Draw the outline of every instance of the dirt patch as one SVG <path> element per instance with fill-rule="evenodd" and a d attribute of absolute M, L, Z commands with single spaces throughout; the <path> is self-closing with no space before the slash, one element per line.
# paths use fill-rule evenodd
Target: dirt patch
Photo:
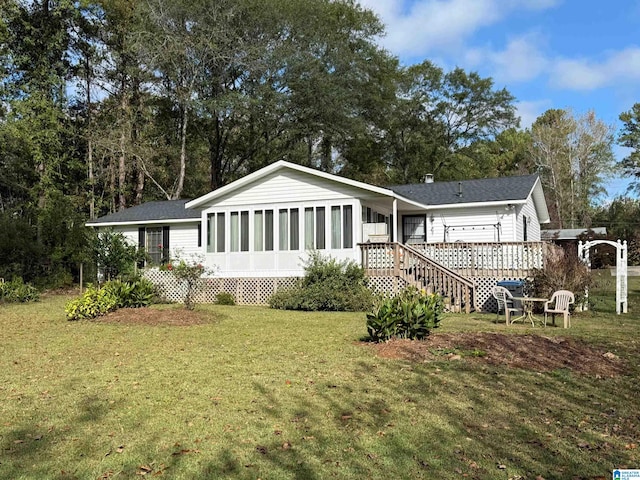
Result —
<path fill-rule="evenodd" d="M 97 321 L 111 323 L 116 323 L 157 326 L 159 325 L 182 326 L 187 326 L 208 324 L 215 320 L 210 312 L 206 314 L 195 310 L 191 311 L 184 308 L 161 309 L 163 310 L 148 308 L 125 308 L 117 310 L 97 319 Z"/>
<path fill-rule="evenodd" d="M 625 366 L 621 359 L 610 353 L 596 348 L 580 340 L 562 337 L 548 337 L 536 335 L 508 335 L 493 333 L 469 333 L 443 334 L 437 333 L 422 341 L 402 340 L 394 340 L 372 346 L 379 356 L 384 358 L 409 360 L 415 362 L 426 362 L 440 360 L 472 361 L 542 372 L 564 369 L 568 369 L 581 374 L 599 377 L 607 377 L 618 376 L 624 372 Z"/>

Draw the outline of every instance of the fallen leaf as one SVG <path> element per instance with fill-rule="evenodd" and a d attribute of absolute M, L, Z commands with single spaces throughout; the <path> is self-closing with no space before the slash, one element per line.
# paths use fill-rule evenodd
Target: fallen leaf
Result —
<path fill-rule="evenodd" d="M 268 451 L 267 447 L 258 445 L 255 450 L 264 455 L 265 455 L 269 452 Z"/>
<path fill-rule="evenodd" d="M 347 414 L 343 414 L 341 417 L 342 420 L 348 420 L 352 418 L 352 415 Z"/>
<path fill-rule="evenodd" d="M 121 445 L 117 447 L 116 450 L 117 453 L 122 453 L 124 449 L 124 445 Z"/>
<path fill-rule="evenodd" d="M 503 470 L 507 468 L 506 465 L 502 464 L 498 464 L 497 467 L 499 469 Z"/>
<path fill-rule="evenodd" d="M 632 443 L 625 445 L 625 449 L 630 450 L 636 449 L 638 444 Z"/>
<path fill-rule="evenodd" d="M 14 442 L 12 443 L 16 444 L 20 444 L 24 443 L 24 440 L 14 440 Z"/>
<path fill-rule="evenodd" d="M 282 445 L 282 449 L 285 450 L 289 450 L 291 448 L 291 444 L 288 442 L 284 442 Z"/>

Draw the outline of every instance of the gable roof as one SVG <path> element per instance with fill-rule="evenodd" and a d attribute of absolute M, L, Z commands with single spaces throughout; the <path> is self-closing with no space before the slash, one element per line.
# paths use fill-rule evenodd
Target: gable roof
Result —
<path fill-rule="evenodd" d="M 458 181 L 425 183 L 393 186 L 389 187 L 392 191 L 405 197 L 426 205 L 442 205 L 495 202 L 525 201 L 531 193 L 538 179 L 537 175 L 520 176 Z"/>
<path fill-rule="evenodd" d="M 311 168 L 281 160 L 271 164 L 207 194 L 191 201 L 186 204 L 187 209 L 198 207 L 242 187 L 260 179 L 269 174 L 283 169 L 287 169 L 297 171 L 367 191 L 372 192 L 391 197 L 395 196 L 391 190 L 328 173 Z"/>
<path fill-rule="evenodd" d="M 200 220 L 201 215 L 199 211 L 186 209 L 185 205 L 191 199 L 183 199 L 181 200 L 155 201 L 148 202 L 111 214 L 87 222 L 86 226 L 100 226 L 138 224 L 149 223 L 162 223 L 166 221 L 179 222 L 184 222 Z"/>

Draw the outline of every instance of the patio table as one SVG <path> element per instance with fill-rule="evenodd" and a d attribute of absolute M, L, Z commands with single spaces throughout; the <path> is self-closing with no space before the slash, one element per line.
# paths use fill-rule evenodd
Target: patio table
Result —
<path fill-rule="evenodd" d="M 509 324 L 512 324 L 517 321 L 527 319 L 531 321 L 532 324 L 535 328 L 535 320 L 538 318 L 533 315 L 534 304 L 538 302 L 543 304 L 549 300 L 545 298 L 531 297 L 513 297 L 513 299 L 521 302 L 523 310 L 523 315 L 512 320 Z M 542 320 L 539 320 L 542 325 Z"/>

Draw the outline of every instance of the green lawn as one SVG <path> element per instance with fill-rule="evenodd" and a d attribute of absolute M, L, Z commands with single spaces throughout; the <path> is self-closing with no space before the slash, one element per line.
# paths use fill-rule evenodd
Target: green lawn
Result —
<path fill-rule="evenodd" d="M 530 478 L 609 478 L 614 467 L 640 468 L 640 353 L 638 347 L 640 282 L 630 282 L 630 314 L 616 317 L 603 299 L 595 311 L 573 317 L 573 329 L 512 327 L 492 323 L 496 315 L 447 315 L 441 331 L 495 331 L 513 334 L 533 333 L 581 337 L 625 359 L 630 373 L 618 378 L 590 378 L 562 370 L 546 373 L 484 365 L 473 361 L 442 361 L 418 364 L 377 358 L 369 347 L 358 342 L 365 332 L 364 314 L 282 312 L 250 307 L 200 306 L 212 322 L 192 327 L 149 326 L 94 322 L 66 322 L 63 310 L 66 297 L 49 297 L 36 304 L 0 306 L 1 351 L 0 401 L 0 478 L 137 478 L 142 474 L 161 474 L 168 478 L 294 478 L 303 479 L 344 478 L 507 479 Z M 592 293 L 599 300 L 613 295 L 606 277 Z"/>

